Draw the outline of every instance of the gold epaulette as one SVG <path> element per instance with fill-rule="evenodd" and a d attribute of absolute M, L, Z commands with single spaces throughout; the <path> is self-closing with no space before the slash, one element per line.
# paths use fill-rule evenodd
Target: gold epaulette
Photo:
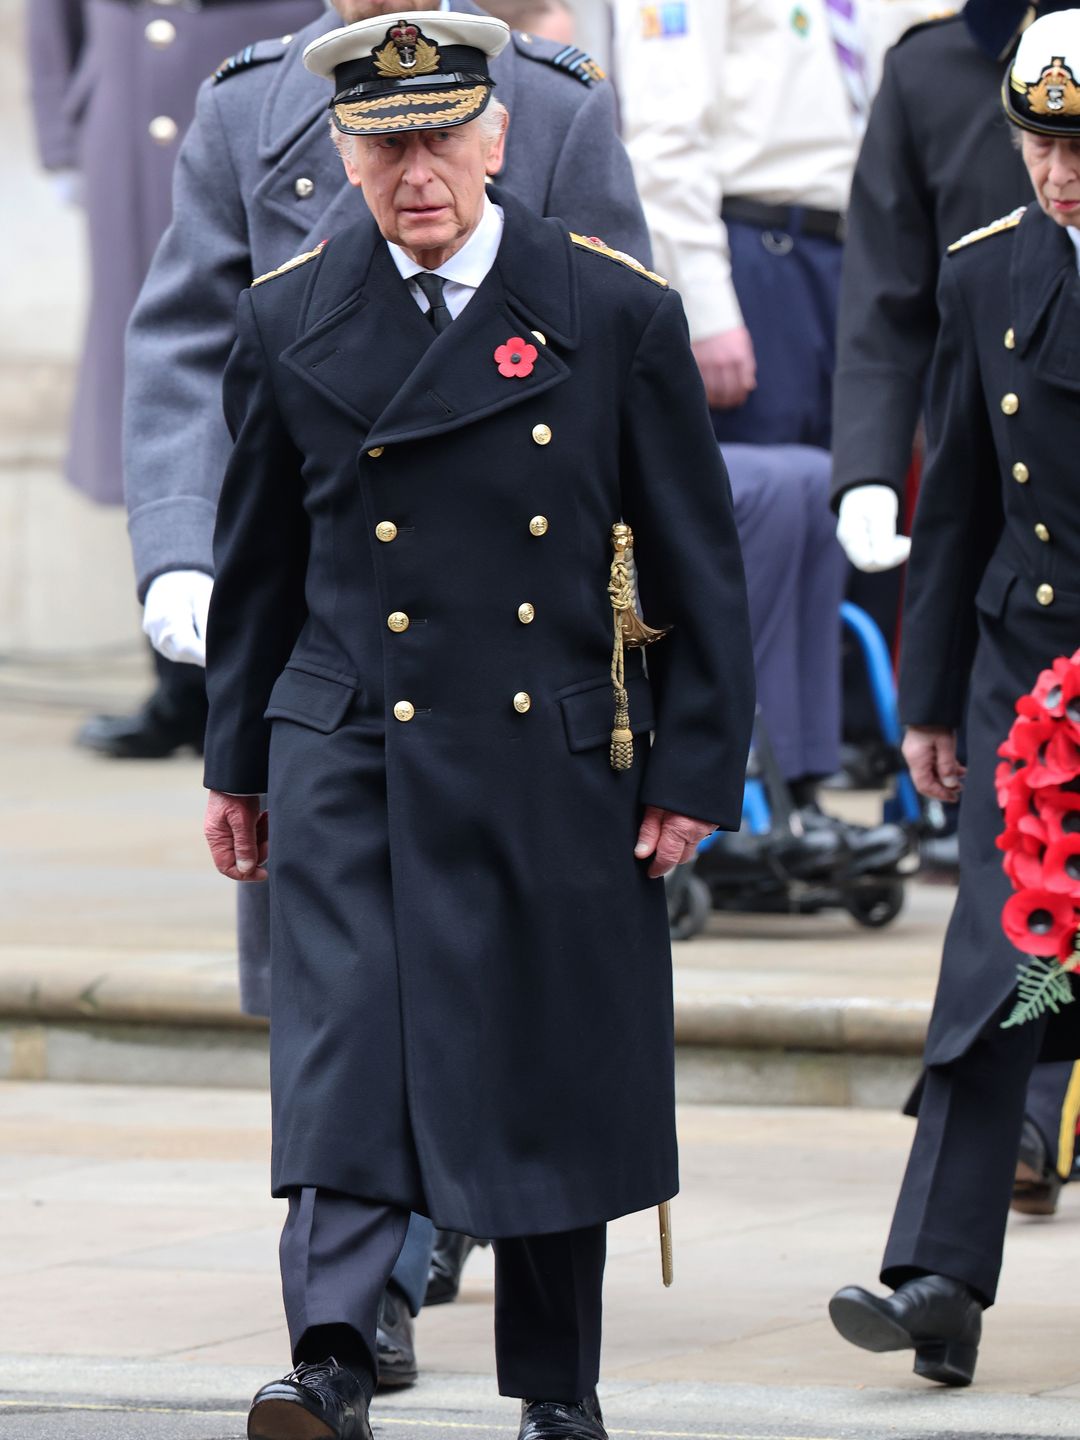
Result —
<path fill-rule="evenodd" d="M 295 257 L 279 267 L 253 280 L 252 288 L 293 270 L 301 266 L 320 255 L 329 241 L 325 240 L 313 249 Z"/>
<path fill-rule="evenodd" d="M 1002 232 L 1016 227 L 1020 222 L 1026 210 L 1027 206 L 1020 206 L 1008 215 L 982 227 L 968 233 L 952 244 L 948 246 L 948 253 L 953 253 L 976 242 Z"/>
<path fill-rule="evenodd" d="M 597 237 L 588 237 L 571 232 L 570 237 L 574 244 L 615 261 L 633 270 L 657 285 L 664 288 L 668 287 L 669 282 L 658 274 L 649 270 L 639 261 L 626 253 L 611 248 Z"/>

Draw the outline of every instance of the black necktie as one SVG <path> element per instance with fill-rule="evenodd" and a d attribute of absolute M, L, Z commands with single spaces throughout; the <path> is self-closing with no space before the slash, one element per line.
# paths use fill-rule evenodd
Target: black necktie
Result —
<path fill-rule="evenodd" d="M 437 335 L 441 333 L 452 323 L 452 318 L 443 298 L 445 279 L 436 273 L 428 272 L 419 272 L 413 278 L 429 303 L 428 317 Z"/>

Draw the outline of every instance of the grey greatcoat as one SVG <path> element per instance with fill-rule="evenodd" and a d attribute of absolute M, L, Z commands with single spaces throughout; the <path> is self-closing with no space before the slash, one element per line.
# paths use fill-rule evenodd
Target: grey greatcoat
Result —
<path fill-rule="evenodd" d="M 301 28 L 322 12 L 321 0 L 237 0 L 200 6 L 116 0 L 34 0 L 26 5 L 32 101 L 40 155 L 46 169 L 79 171 L 86 205 L 90 258 L 90 310 L 72 417 L 67 473 L 73 484 L 96 501 L 119 504 L 122 500 L 121 427 L 125 327 L 158 243 L 170 220 L 172 174 L 181 140 L 191 120 L 199 83 L 226 57 L 259 36 Z"/>
<path fill-rule="evenodd" d="M 327 133 L 329 88 L 302 66 L 302 47 L 338 22 L 327 14 L 285 46 L 275 41 L 256 46 L 250 64 L 200 91 L 195 122 L 181 150 L 176 174 L 175 213 L 134 314 L 129 334 L 125 448 L 125 482 L 140 597 L 156 574 L 189 567 L 212 573 L 212 529 L 230 441 L 221 412 L 221 378 L 234 337 L 236 297 L 252 280 L 346 226 L 366 211 L 361 196 L 348 185 Z M 505 163 L 497 183 L 538 213 L 559 216 L 575 228 L 648 261 L 648 235 L 626 154 L 616 133 L 613 92 L 607 83 L 592 84 L 554 62 L 564 47 L 518 35 L 492 65 L 497 95 L 512 114 Z M 240 888 L 241 993 L 245 1010 L 265 1013 L 269 1001 L 265 892 L 254 887 Z M 477 12 L 470 0 L 454 0 L 454 10 Z"/>
<path fill-rule="evenodd" d="M 677 295 L 495 191 L 507 221 L 496 263 L 461 315 L 438 337 L 411 297 L 369 215 L 331 239 L 320 255 L 246 293 L 223 392 L 235 442 L 220 500 L 215 546 L 218 569 L 209 632 L 206 785 L 235 793 L 269 789 L 273 899 L 271 1041 L 275 1193 L 311 1185 L 428 1213 L 438 1226 L 496 1238 L 572 1230 L 658 1203 L 676 1190 L 671 973 L 664 888 L 632 854 L 643 803 L 737 827 L 753 709 L 753 674 L 743 578 L 730 495 Z M 650 651 L 649 677 L 633 652 L 626 668 L 636 760 L 629 772 L 612 770 L 610 526 L 621 517 L 633 526 L 644 614 L 671 632 Z M 537 334 L 530 371 L 508 378 L 493 357 L 508 336 Z"/>

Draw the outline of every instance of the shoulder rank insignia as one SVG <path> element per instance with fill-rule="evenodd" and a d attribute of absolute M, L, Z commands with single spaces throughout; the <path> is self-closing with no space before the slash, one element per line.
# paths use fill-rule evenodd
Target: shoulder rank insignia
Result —
<path fill-rule="evenodd" d="M 590 87 L 606 79 L 606 72 L 588 53 L 573 46 L 560 46 L 556 43 L 534 37 L 530 34 L 514 31 L 514 40 L 518 52 L 530 58 L 566 72 L 583 84 Z"/>
<path fill-rule="evenodd" d="M 626 253 L 611 248 L 597 237 L 588 237 L 571 232 L 570 238 L 574 244 L 582 248 L 604 256 L 635 271 L 660 287 L 668 288 L 669 282 L 658 274 L 647 269 L 640 261 Z"/>
<path fill-rule="evenodd" d="M 1020 222 L 1026 210 L 1027 206 L 1020 206 L 1009 214 L 973 231 L 966 234 L 955 242 L 948 246 L 948 253 L 951 254 L 976 242 L 1002 232 L 1016 227 Z"/>
<path fill-rule="evenodd" d="M 324 239 L 320 244 L 313 249 L 291 259 L 279 267 L 259 277 L 252 281 L 252 288 L 298 268 L 319 256 L 329 241 Z"/>
<path fill-rule="evenodd" d="M 216 85 L 238 73 L 256 66 L 281 59 L 293 37 L 289 35 L 277 40 L 263 41 L 250 45 L 223 61 L 212 73 L 210 80 Z"/>

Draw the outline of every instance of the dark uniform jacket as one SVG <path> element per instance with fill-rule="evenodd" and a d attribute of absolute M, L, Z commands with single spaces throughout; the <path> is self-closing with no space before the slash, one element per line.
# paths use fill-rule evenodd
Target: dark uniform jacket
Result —
<path fill-rule="evenodd" d="M 869 482 L 887 483 L 902 493 L 937 332 L 936 284 L 946 246 L 993 217 L 1002 215 L 1030 199 L 1031 187 L 1000 106 L 1001 66 L 980 49 L 960 16 L 915 27 L 889 52 L 855 172 L 847 223 L 833 408 L 834 502 L 851 486 Z"/>
<path fill-rule="evenodd" d="M 957 727 L 966 714 L 968 769 L 960 818 L 960 889 L 946 944 L 926 1055 L 930 1063 L 945 1063 L 964 1051 L 1013 990 L 1020 956 L 1001 931 L 1001 911 L 1011 891 L 995 842 L 1004 824 L 994 793 L 995 753 L 1010 729 L 1016 701 L 1055 658 L 1080 646 L 1080 491 L 1074 475 L 1080 444 L 1080 290 L 1076 250 L 1066 234 L 1035 205 L 1017 222 L 1007 223 L 958 248 L 943 264 L 940 286 L 941 331 L 931 379 L 927 423 L 930 452 L 916 513 L 904 616 L 900 691 L 901 717 L 907 725 Z M 1063 1026 L 1050 1027 L 1049 1054 L 1080 1055 L 1076 1024 L 1065 1010 Z"/>
<path fill-rule="evenodd" d="M 275 1191 L 312 1184 L 426 1211 L 441 1226 L 489 1236 L 565 1231 L 647 1206 L 675 1192 L 672 992 L 664 888 L 632 854 L 643 801 L 737 827 L 754 700 L 743 575 L 727 485 L 676 294 L 501 195 L 507 224 L 495 266 L 459 318 L 437 337 L 407 291 L 370 217 L 339 234 L 316 258 L 245 293 L 224 392 L 234 446 L 219 506 L 209 641 L 206 785 L 231 792 L 269 789 L 272 836 L 272 1065 Z M 644 614 L 672 633 L 628 666 L 634 769 L 612 770 L 610 528 L 622 515 L 635 529 Z M 530 375 L 502 376 L 493 354 L 511 336 L 533 337 L 538 354 Z"/>

